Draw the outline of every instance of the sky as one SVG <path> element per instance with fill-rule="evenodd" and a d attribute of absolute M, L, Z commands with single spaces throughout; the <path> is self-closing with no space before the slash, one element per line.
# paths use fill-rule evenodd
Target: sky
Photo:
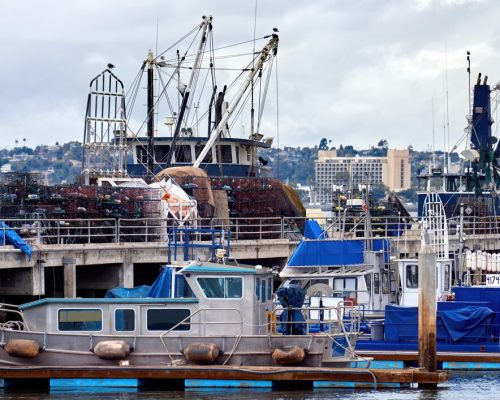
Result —
<path fill-rule="evenodd" d="M 275 137 L 274 145 L 312 147 L 327 137 L 331 146 L 348 145 L 361 149 L 377 144 L 380 139 L 386 139 L 392 148 L 439 149 L 448 150 L 461 141 L 459 149 L 465 147 L 464 132 L 468 110 L 468 84 L 466 50 L 471 52 L 472 83 L 479 72 L 488 75 L 492 87 L 500 80 L 500 23 L 500 2 L 495 0 L 248 0 L 184 0 L 180 1 L 142 0 L 78 0 L 66 1 L 44 0 L 0 1 L 0 147 L 12 147 L 25 137 L 27 146 L 82 140 L 89 81 L 111 62 L 116 66 L 115 72 L 129 88 L 149 48 L 166 47 L 201 21 L 201 15 L 212 15 L 214 19 L 214 37 L 220 45 L 252 39 L 255 25 L 257 38 L 266 35 L 275 27 L 279 28 L 278 78 L 267 103 L 269 118 L 263 125 L 266 135 Z"/>

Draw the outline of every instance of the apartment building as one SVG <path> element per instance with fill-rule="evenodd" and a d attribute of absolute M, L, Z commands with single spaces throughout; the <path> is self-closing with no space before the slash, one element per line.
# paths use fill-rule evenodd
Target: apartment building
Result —
<path fill-rule="evenodd" d="M 332 193 L 335 187 L 341 185 L 350 190 L 357 188 L 359 184 L 367 184 L 374 185 L 383 184 L 393 191 L 398 191 L 410 188 L 410 175 L 409 150 L 388 149 L 387 157 L 337 157 L 337 150 L 320 150 L 318 153 L 318 158 L 315 162 L 315 175 L 316 201 L 323 204 L 332 202 Z"/>

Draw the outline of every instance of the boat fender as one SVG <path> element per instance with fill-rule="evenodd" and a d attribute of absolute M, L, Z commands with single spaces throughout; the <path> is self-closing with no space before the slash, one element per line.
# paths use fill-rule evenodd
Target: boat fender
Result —
<path fill-rule="evenodd" d="M 119 340 L 114 340 L 110 341 L 102 341 L 95 345 L 93 351 L 99 358 L 106 359 L 123 359 L 127 357 L 130 353 L 130 346 L 126 342 Z"/>
<path fill-rule="evenodd" d="M 38 343 L 34 340 L 22 339 L 9 339 L 5 346 L 5 350 L 9 355 L 14 357 L 29 358 L 33 358 L 37 357 L 40 351 L 40 347 Z"/>
<path fill-rule="evenodd" d="M 197 362 L 209 363 L 213 363 L 217 359 L 221 353 L 219 346 L 213 343 L 208 343 L 196 342 L 188 345 L 183 351 L 184 356 L 190 361 Z"/>
<path fill-rule="evenodd" d="M 305 357 L 305 350 L 301 347 L 295 345 L 290 348 L 286 349 L 282 349 L 276 348 L 272 354 L 272 358 L 279 364 L 292 364 L 299 363 L 303 361 Z"/>

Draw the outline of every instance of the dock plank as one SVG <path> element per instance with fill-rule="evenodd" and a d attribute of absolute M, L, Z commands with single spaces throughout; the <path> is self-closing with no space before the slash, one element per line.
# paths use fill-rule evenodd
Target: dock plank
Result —
<path fill-rule="evenodd" d="M 446 372 L 428 372 L 418 369 L 375 369 L 353 368 L 312 368 L 290 367 L 256 367 L 212 366 L 155 366 L 141 367 L 137 366 L 119 367 L 98 366 L 76 367 L 70 367 L 48 366 L 44 367 L 30 366 L 10 366 L 0 368 L 0 378 L 7 379 L 95 378 L 102 378 L 173 379 L 252 380 L 291 381 L 325 381 L 348 382 L 373 382 L 375 377 L 376 382 L 397 383 L 431 383 L 435 384 L 445 382 L 450 375 Z"/>

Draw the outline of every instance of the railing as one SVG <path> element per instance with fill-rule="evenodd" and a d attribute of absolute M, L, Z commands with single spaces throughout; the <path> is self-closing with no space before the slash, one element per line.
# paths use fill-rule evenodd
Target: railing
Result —
<path fill-rule="evenodd" d="M 148 218 L 129 219 L 123 218 L 59 219 L 28 218 L 24 219 L 8 219 L 2 220 L 23 238 L 37 244 L 73 244 L 143 242 L 166 242 L 171 228 L 178 228 L 179 224 L 174 219 Z M 227 230 L 231 241 L 277 239 L 301 240 L 307 217 L 255 217 L 253 218 L 230 218 L 226 219 L 216 218 L 191 220 L 186 226 L 201 229 Z M 466 239 L 472 237 L 485 237 L 489 235 L 500 235 L 500 218 L 488 217 L 465 216 L 461 228 L 459 217 L 448 220 L 449 237 L 457 240 L 461 231 Z M 326 236 L 332 238 L 362 238 L 366 236 L 364 216 L 348 216 L 345 218 L 317 219 Z M 402 237 L 410 229 L 418 229 L 418 224 L 405 218 L 393 217 L 372 217 L 371 222 L 371 234 L 377 237 Z M 6 229 L 0 226 L 0 245 L 5 242 Z"/>
<path fill-rule="evenodd" d="M 174 219 L 146 218 L 128 219 L 122 218 L 64 219 L 25 218 L 27 219 L 5 219 L 5 223 L 22 237 L 36 243 L 43 244 L 65 244 L 143 242 L 167 242 L 170 229 L 182 227 Z M 282 239 L 301 240 L 307 217 L 255 217 L 253 218 L 235 218 L 223 219 L 217 218 L 192 220 L 184 226 L 199 229 L 222 230 L 227 231 L 231 240 L 251 240 Z M 318 221 L 329 237 L 343 237 L 347 238 L 364 237 L 365 233 L 363 220 L 357 217 L 350 217 L 340 220 L 322 219 Z M 385 237 L 402 235 L 405 229 L 409 229 L 412 225 L 396 218 L 372 219 L 372 231 L 375 236 Z M 5 234 L 5 229 L 0 227 L 0 242 Z"/>

